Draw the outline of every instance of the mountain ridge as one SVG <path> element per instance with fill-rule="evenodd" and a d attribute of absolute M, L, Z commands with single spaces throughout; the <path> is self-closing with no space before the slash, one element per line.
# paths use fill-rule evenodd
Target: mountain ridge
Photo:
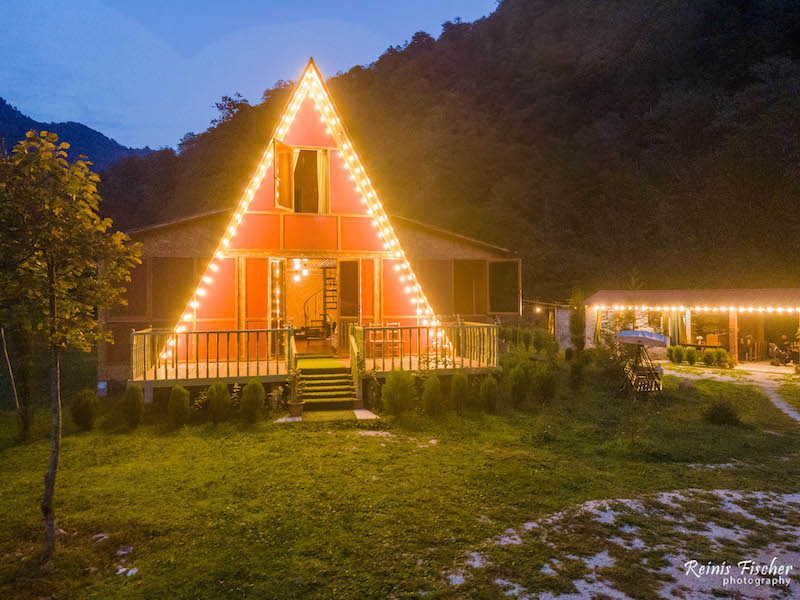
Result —
<path fill-rule="evenodd" d="M 58 134 L 60 140 L 70 144 L 69 156 L 76 158 L 80 155 L 85 155 L 93 164 L 93 171 L 103 171 L 119 160 L 125 158 L 144 156 L 152 151 L 149 147 L 141 148 L 130 148 L 122 145 L 100 132 L 81 123 L 72 121 L 47 123 L 33 120 L 0 96 L 0 140 L 5 139 L 5 152 L 10 152 L 19 140 L 24 139 L 26 132 L 32 129 L 51 131 Z"/>

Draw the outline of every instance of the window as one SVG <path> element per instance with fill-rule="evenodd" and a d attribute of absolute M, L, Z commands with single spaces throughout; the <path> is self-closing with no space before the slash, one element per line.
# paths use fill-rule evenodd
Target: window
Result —
<path fill-rule="evenodd" d="M 454 301 L 456 314 L 469 315 L 482 314 L 486 313 L 486 262 L 482 260 L 454 260 L 454 284 L 455 292 Z"/>
<path fill-rule="evenodd" d="M 327 150 L 296 148 L 275 141 L 275 183 L 276 205 L 300 213 L 309 213 L 324 214 L 328 212 L 328 189 L 329 183 Z"/>
<path fill-rule="evenodd" d="M 489 263 L 489 310 L 493 313 L 519 313 L 519 293 L 520 289 L 519 274 L 519 261 L 494 261 Z"/>

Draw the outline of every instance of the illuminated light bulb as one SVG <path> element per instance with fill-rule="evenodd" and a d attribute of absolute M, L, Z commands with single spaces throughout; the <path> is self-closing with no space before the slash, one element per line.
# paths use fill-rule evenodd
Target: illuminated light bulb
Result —
<path fill-rule="evenodd" d="M 413 297 L 410 300 L 410 301 L 412 304 L 416 304 L 417 303 L 417 299 Z"/>
<path fill-rule="evenodd" d="M 303 269 L 302 271 L 302 275 L 305 276 L 309 275 L 308 274 L 308 269 Z"/>
<path fill-rule="evenodd" d="M 347 149 L 350 147 L 348 143 L 344 143 L 342 146 L 342 148 L 346 150 Z"/>
<path fill-rule="evenodd" d="M 384 242 L 383 244 L 383 248 L 385 249 L 389 249 L 390 245 L 388 243 Z"/>
<path fill-rule="evenodd" d="M 418 316 L 422 314 L 422 309 L 418 308 L 417 307 L 416 313 Z"/>
<path fill-rule="evenodd" d="M 222 242 L 225 247 L 229 246 L 230 240 L 226 238 L 225 240 L 224 238 Z"/>
<path fill-rule="evenodd" d="M 300 275 L 295 275 L 294 274 L 293 279 L 295 282 L 299 282 L 301 278 Z"/>
<path fill-rule="evenodd" d="M 212 283 L 213 279 L 211 277 L 205 276 L 201 279 L 206 283 L 208 284 Z"/>
<path fill-rule="evenodd" d="M 167 350 L 166 354 L 168 356 L 166 357 L 171 357 L 172 355 L 173 354 L 171 350 Z"/>
<path fill-rule="evenodd" d="M 412 288 L 410 286 L 406 286 L 404 289 L 405 293 L 410 293 Z"/>
<path fill-rule="evenodd" d="M 175 332 L 178 333 L 182 333 L 186 331 L 186 328 L 181 326 L 175 328 Z"/>
<path fill-rule="evenodd" d="M 758 307 L 758 312 L 763 312 L 764 310 L 764 308 L 762 307 Z"/>
<path fill-rule="evenodd" d="M 400 265 L 395 265 L 394 268 L 395 271 L 399 271 L 401 269 Z"/>
<path fill-rule="evenodd" d="M 754 308 L 752 307 L 748 307 L 747 310 L 749 312 L 753 312 L 754 310 Z"/>
<path fill-rule="evenodd" d="M 301 264 L 300 259 L 294 259 L 293 261 L 294 267 L 295 269 L 299 269 Z"/>
<path fill-rule="evenodd" d="M 427 309 L 424 311 L 426 315 L 430 315 L 432 311 L 429 309 Z"/>
<path fill-rule="evenodd" d="M 402 252 L 398 251 L 394 253 L 395 257 L 398 258 L 402 257 Z"/>
<path fill-rule="evenodd" d="M 205 296 L 207 292 L 206 291 L 206 290 L 202 288 L 198 288 L 196 292 L 198 296 Z"/>
<path fill-rule="evenodd" d="M 405 281 L 406 279 L 407 278 L 403 275 L 404 276 L 400 276 L 400 281 Z"/>
<path fill-rule="evenodd" d="M 773 312 L 773 308 L 771 307 L 767 307 L 766 311 L 770 313 Z"/>
<path fill-rule="evenodd" d="M 221 251 L 217 251 L 215 254 L 216 257 L 221 259 L 222 257 L 223 259 L 223 253 Z"/>
<path fill-rule="evenodd" d="M 427 326 L 429 323 L 428 319 L 423 319 L 422 324 L 425 326 Z"/>
<path fill-rule="evenodd" d="M 164 353 L 161 353 L 160 357 L 163 359 L 164 359 L 168 356 L 167 355 L 164 351 Z"/>
<path fill-rule="evenodd" d="M 181 320 L 188 321 L 192 319 L 192 314 L 187 312 L 188 313 L 184 313 Z"/>
<path fill-rule="evenodd" d="M 168 345 L 171 347 L 174 346 L 175 343 L 173 339 L 171 339 L 168 341 Z"/>

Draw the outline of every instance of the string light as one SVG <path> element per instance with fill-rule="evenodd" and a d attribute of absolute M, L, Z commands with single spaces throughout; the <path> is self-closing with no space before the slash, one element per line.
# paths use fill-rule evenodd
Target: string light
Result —
<path fill-rule="evenodd" d="M 638 310 L 650 312 L 678 311 L 682 312 L 687 310 L 697 312 L 762 312 L 772 313 L 776 312 L 780 314 L 789 313 L 800 313 L 800 306 L 795 307 L 785 306 L 711 306 L 694 306 L 686 307 L 682 305 L 678 306 L 662 306 L 658 305 L 654 306 L 645 305 L 641 306 L 619 305 L 592 305 L 591 308 L 596 311 L 598 310 L 602 311 L 611 310 L 615 311 L 624 310 Z"/>
<path fill-rule="evenodd" d="M 306 69 L 279 122 L 274 138 L 282 140 L 289 130 L 305 98 L 311 97 L 328 134 L 332 136 L 339 147 L 338 153 L 343 159 L 343 166 L 349 173 L 351 180 L 355 181 L 355 189 L 359 193 L 374 226 L 378 228 L 379 237 L 385 241 L 384 246 L 399 263 L 394 266 L 395 272 L 408 272 L 408 280 L 413 280 L 413 271 L 403 252 L 383 206 L 350 142 L 331 100 L 317 71 L 310 64 Z M 263 154 L 250 183 L 244 191 L 228 227 L 201 280 L 204 285 L 213 285 L 213 280 L 207 273 L 219 271 L 219 267 L 213 260 L 225 258 L 225 250 L 235 235 L 250 202 L 259 188 L 273 159 L 272 141 Z M 411 303 L 415 305 L 417 314 L 433 314 L 432 308 L 421 287 L 415 284 L 409 292 Z M 198 287 L 192 295 L 181 320 L 188 321 L 196 319 L 197 310 L 200 305 L 197 297 L 206 295 L 206 289 Z M 280 317 L 279 290 L 275 289 L 276 316 Z M 431 320 L 423 319 L 423 324 L 439 325 L 440 321 L 435 317 Z M 279 261 L 275 261 L 276 286 L 280 270 Z M 301 270 L 303 276 L 308 275 L 308 269 Z M 299 260 L 294 263 L 299 269 Z M 407 280 L 404 276 L 401 283 Z"/>

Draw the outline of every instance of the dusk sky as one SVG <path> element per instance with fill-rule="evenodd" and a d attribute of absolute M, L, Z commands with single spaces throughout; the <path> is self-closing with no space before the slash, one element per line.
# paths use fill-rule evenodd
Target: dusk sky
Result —
<path fill-rule="evenodd" d="M 312 54 L 326 77 L 356 65 L 372 62 L 390 45 L 404 44 L 416 30 L 424 30 L 438 38 L 443 22 L 459 17 L 468 22 L 489 14 L 496 6 L 496 0 L 406 0 L 399 2 L 353 0 L 289 2 L 233 0 L 219 3 L 206 0 L 83 0 L 77 3 L 60 0 L 25 0 L 0 6 L 0 95 L 28 116 L 41 121 L 77 121 L 94 128 L 127 146 L 174 146 L 187 131 L 203 132 L 215 114 L 214 102 L 223 95 L 239 91 L 253 103 L 279 79 L 295 79 Z"/>

